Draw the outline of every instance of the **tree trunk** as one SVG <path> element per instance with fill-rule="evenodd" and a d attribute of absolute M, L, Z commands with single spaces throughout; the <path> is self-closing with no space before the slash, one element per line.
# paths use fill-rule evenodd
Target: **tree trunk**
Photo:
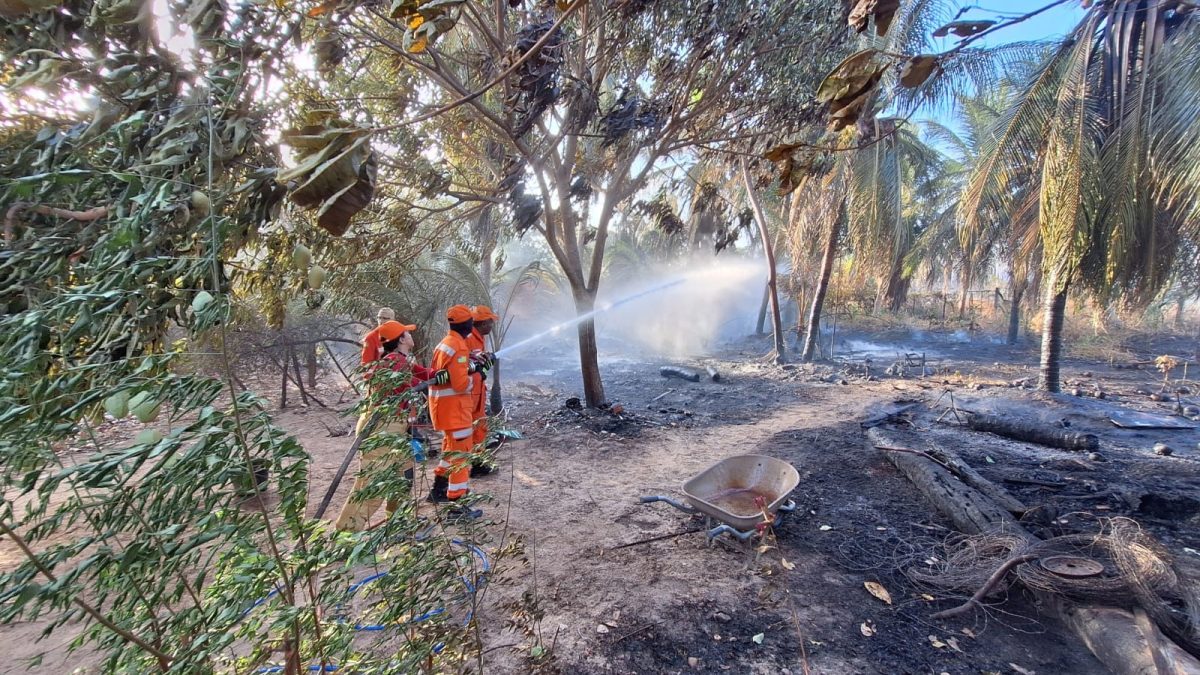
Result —
<path fill-rule="evenodd" d="M 287 395 L 288 375 L 286 363 L 282 369 L 282 375 L 280 399 L 279 407 L 281 410 L 286 409 L 287 403 Z"/>
<path fill-rule="evenodd" d="M 297 357 L 293 348 L 288 346 L 288 356 L 294 368 L 294 373 L 293 382 L 295 383 L 300 394 L 302 405 L 308 406 L 310 397 L 304 386 L 299 358 Z M 286 370 L 287 363 L 283 364 Z"/>
<path fill-rule="evenodd" d="M 1156 673 L 1200 674 L 1200 662 L 1167 637 L 1149 620 L 1118 608 L 1071 603 L 1055 593 L 1030 589 L 1046 611 L 1071 629 L 1110 671 L 1119 675 L 1145 675 Z M 923 452 L 918 453 L 897 451 L 911 446 L 919 437 L 912 432 L 874 428 L 868 431 L 869 443 L 879 450 L 907 477 L 924 497 L 966 534 L 984 534 L 1000 531 L 1019 536 L 1032 546 L 1040 541 L 1025 529 L 1007 512 L 976 490 L 961 482 Z"/>
<path fill-rule="evenodd" d="M 598 355 L 594 319 L 590 318 L 579 323 L 577 327 L 582 379 L 586 406 L 596 409 L 606 402 L 598 362 Z M 594 309 L 595 293 L 584 288 L 573 289 L 577 315 L 580 316 L 591 313 Z"/>
<path fill-rule="evenodd" d="M 493 367 L 489 375 L 489 414 L 496 415 L 503 412 L 503 405 L 501 389 L 501 379 L 500 375 L 501 365 L 498 361 Z"/>
<path fill-rule="evenodd" d="M 783 363 L 786 358 L 786 344 L 783 332 L 781 312 L 777 288 L 777 277 L 773 243 L 769 234 L 767 221 L 760 202 L 752 184 L 751 178 L 747 162 L 743 159 L 741 163 L 741 169 L 744 185 L 762 240 L 768 268 L 767 290 L 771 303 L 771 316 L 772 320 L 775 356 L 775 363 Z"/>
<path fill-rule="evenodd" d="M 817 348 L 819 333 L 819 326 L 823 303 L 828 290 L 830 279 L 836 256 L 838 239 L 840 227 L 840 219 L 834 219 L 827 234 L 820 272 L 814 292 L 810 311 L 802 356 L 802 360 L 806 362 L 812 362 Z"/>
<path fill-rule="evenodd" d="M 964 268 L 962 282 L 962 287 L 959 304 L 959 318 L 966 318 L 969 301 L 970 288 L 972 281 L 972 275 L 969 269 Z"/>
<path fill-rule="evenodd" d="M 797 313 L 796 322 L 793 328 L 796 336 L 795 340 L 798 345 L 803 335 L 804 327 L 802 322 L 803 316 L 803 308 L 807 306 L 805 295 L 805 290 L 802 286 L 794 299 L 797 309 Z"/>
<path fill-rule="evenodd" d="M 876 302 L 876 311 L 885 310 L 894 314 L 899 312 L 906 302 L 910 283 L 910 279 L 905 277 L 903 268 L 901 264 L 897 264 L 893 268 L 881 290 Z"/>
<path fill-rule="evenodd" d="M 770 300 L 770 286 L 764 283 L 764 289 L 756 324 L 755 334 L 761 336 L 765 334 L 765 325 L 768 307 Z"/>
<path fill-rule="evenodd" d="M 1009 317 L 1007 339 L 1007 344 L 1011 345 L 1015 345 L 1019 338 L 1021 307 L 1021 303 L 1024 292 L 1024 286 L 1020 286 L 1014 285 L 1010 292 L 1010 299 L 1011 305 L 1009 311 Z"/>
<path fill-rule="evenodd" d="M 477 232 L 479 236 L 480 250 L 480 278 L 484 286 L 484 290 L 490 293 L 493 273 L 493 255 L 495 251 L 497 240 L 493 232 L 492 221 L 492 207 L 488 206 L 480 212 L 477 223 Z"/>
<path fill-rule="evenodd" d="M 1099 446 L 1099 438 L 1093 434 L 1074 431 L 992 415 L 971 415 L 968 420 L 968 425 L 972 430 L 990 433 L 1017 440 L 1066 450 L 1085 452 L 1097 450 Z"/>
<path fill-rule="evenodd" d="M 1181 296 L 1176 299 L 1176 311 L 1174 317 L 1174 328 L 1178 331 L 1183 328 L 1183 318 L 1185 302 L 1185 298 Z"/>
<path fill-rule="evenodd" d="M 305 362 L 307 381 L 308 387 L 315 389 L 317 385 L 317 378 L 318 368 L 316 343 L 308 345 L 305 351 Z"/>
<path fill-rule="evenodd" d="M 937 464 L 924 452 L 911 450 L 918 446 L 919 437 L 915 434 L 899 432 L 877 427 L 868 430 L 867 435 L 872 446 L 883 451 L 888 460 L 907 476 L 918 491 L 961 531 L 971 533 L 984 533 L 1002 531 L 1010 532 L 1019 528 L 1013 515 L 961 481 L 945 468 Z"/>
<path fill-rule="evenodd" d="M 1063 345 L 1062 336 L 1065 314 L 1065 310 L 1069 284 L 1063 284 L 1061 289 L 1057 289 L 1058 283 L 1057 275 L 1052 275 L 1047 285 L 1042 332 L 1041 361 L 1039 383 L 1039 388 L 1045 391 L 1055 393 L 1060 392 L 1060 365 Z"/>

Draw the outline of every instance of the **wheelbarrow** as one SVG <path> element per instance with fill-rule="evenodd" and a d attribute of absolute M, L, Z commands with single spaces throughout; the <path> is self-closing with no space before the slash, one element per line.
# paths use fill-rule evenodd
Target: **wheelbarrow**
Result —
<path fill-rule="evenodd" d="M 667 496 L 644 496 L 640 498 L 641 503 L 665 502 L 686 513 L 706 516 L 707 537 L 710 543 L 719 535 L 727 532 L 744 543 L 756 534 L 761 534 L 767 526 L 778 524 L 783 514 L 791 512 L 797 508 L 795 502 L 787 498 L 799 483 L 799 474 L 793 466 L 779 459 L 761 455 L 741 455 L 724 459 L 684 483 L 682 489 L 686 504 Z"/>

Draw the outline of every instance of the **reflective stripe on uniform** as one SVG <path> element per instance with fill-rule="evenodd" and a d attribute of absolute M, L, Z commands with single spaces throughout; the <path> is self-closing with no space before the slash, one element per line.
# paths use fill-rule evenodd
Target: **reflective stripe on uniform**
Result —
<path fill-rule="evenodd" d="M 448 492 L 453 491 L 461 491 L 465 493 L 469 490 L 470 485 L 468 481 L 460 483 L 450 482 L 448 486 Z"/>
<path fill-rule="evenodd" d="M 456 439 L 461 440 L 471 437 L 473 431 L 470 427 L 465 429 L 453 430 L 449 433 Z"/>
<path fill-rule="evenodd" d="M 440 343 L 434 348 L 436 351 L 440 351 L 451 357 L 453 357 L 456 353 L 454 349 L 444 343 Z"/>
<path fill-rule="evenodd" d="M 464 395 L 472 393 L 473 389 L 473 379 L 469 378 L 467 387 L 464 391 L 459 391 L 449 387 L 443 388 L 436 388 L 430 387 L 428 390 L 428 396 L 433 398 L 458 395 Z"/>

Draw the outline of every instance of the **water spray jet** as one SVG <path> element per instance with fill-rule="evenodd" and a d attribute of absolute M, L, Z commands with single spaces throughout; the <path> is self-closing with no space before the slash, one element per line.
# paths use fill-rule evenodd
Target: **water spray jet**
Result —
<path fill-rule="evenodd" d="M 684 283 L 686 277 L 671 280 L 627 296 L 619 300 L 605 303 L 599 308 L 560 323 L 548 329 L 514 344 L 498 350 L 495 354 L 498 358 L 503 357 L 527 345 L 557 334 L 564 329 L 591 319 L 600 314 L 605 313 L 623 305 L 648 295 L 659 292 Z"/>

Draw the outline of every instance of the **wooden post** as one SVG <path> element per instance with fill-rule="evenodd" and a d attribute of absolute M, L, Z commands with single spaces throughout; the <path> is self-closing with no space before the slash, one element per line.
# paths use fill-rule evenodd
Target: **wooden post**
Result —
<path fill-rule="evenodd" d="M 295 354 L 294 349 L 289 345 L 287 349 L 284 366 L 285 372 L 288 367 L 288 361 L 290 360 L 295 369 L 295 375 L 293 379 L 294 383 L 296 384 L 300 394 L 302 405 L 309 406 L 308 397 L 303 384 L 302 375 L 299 361 Z"/>
<path fill-rule="evenodd" d="M 287 403 L 287 394 L 288 372 L 285 366 L 282 370 L 281 389 L 280 402 L 279 406 L 281 410 L 286 409 Z"/>

